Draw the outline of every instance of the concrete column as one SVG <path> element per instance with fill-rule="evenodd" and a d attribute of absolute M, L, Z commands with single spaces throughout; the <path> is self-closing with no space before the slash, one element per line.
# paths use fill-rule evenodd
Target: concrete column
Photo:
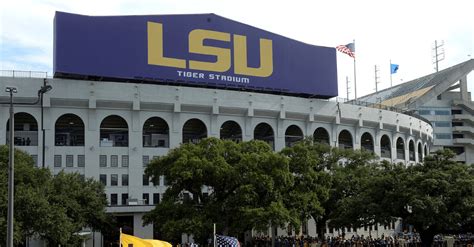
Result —
<path fill-rule="evenodd" d="M 471 101 L 467 87 L 467 75 L 464 76 L 464 77 L 460 79 L 460 84 L 461 100 L 466 101 Z"/>

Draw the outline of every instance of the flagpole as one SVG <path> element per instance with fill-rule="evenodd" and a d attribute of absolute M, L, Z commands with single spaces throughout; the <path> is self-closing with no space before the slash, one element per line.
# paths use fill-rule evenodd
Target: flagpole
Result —
<path fill-rule="evenodd" d="M 390 84 L 392 88 L 392 69 L 391 65 L 392 67 L 391 60 L 390 58 L 389 62 L 390 60 Z"/>
<path fill-rule="evenodd" d="M 356 61 L 355 54 L 353 58 L 354 66 L 354 87 L 355 101 L 357 101 L 357 88 L 356 84 L 357 86 L 356 81 Z M 355 38 L 353 41 L 354 49 L 355 51 Z"/>
<path fill-rule="evenodd" d="M 216 247 L 216 225 L 214 222 L 213 227 L 213 246 Z"/>
<path fill-rule="evenodd" d="M 121 230 L 119 230 L 120 232 L 119 243 L 119 247 L 122 247 L 122 240 L 121 242 L 122 234 L 122 228 L 118 228 Z"/>

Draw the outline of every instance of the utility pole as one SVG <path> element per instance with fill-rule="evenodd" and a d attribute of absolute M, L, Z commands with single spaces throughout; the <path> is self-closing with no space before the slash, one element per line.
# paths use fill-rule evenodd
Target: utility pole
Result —
<path fill-rule="evenodd" d="M 375 91 L 378 92 L 379 77 L 378 74 L 379 70 L 377 66 L 377 65 L 374 66 L 375 78 Z"/>
<path fill-rule="evenodd" d="M 346 76 L 346 86 L 347 100 L 349 100 L 350 88 L 350 86 L 348 76 Z"/>
<path fill-rule="evenodd" d="M 432 49 L 433 55 L 432 57 L 435 71 L 438 72 L 439 70 L 439 62 L 445 59 L 444 45 L 444 41 L 441 41 L 439 44 L 437 40 L 435 40 L 434 45 Z"/>

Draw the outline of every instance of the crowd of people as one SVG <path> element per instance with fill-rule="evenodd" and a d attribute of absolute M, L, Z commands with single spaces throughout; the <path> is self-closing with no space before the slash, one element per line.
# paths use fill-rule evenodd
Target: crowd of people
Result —
<path fill-rule="evenodd" d="M 421 247 L 421 240 L 417 234 L 410 234 L 412 235 L 390 236 L 383 236 L 375 238 L 371 236 L 360 236 L 354 235 L 349 238 L 341 237 L 343 236 L 333 237 L 328 237 L 325 239 L 320 239 L 313 237 L 280 236 L 275 239 L 275 247 Z M 456 235 L 445 238 L 439 235 L 434 239 L 433 246 L 438 247 L 447 247 L 451 246 L 458 247 L 473 247 L 474 235 L 468 235 Z M 252 243 L 246 243 L 245 246 L 258 247 L 268 247 L 272 246 L 272 239 L 268 236 L 257 236 L 252 239 Z M 453 244 L 448 244 L 449 242 Z"/>

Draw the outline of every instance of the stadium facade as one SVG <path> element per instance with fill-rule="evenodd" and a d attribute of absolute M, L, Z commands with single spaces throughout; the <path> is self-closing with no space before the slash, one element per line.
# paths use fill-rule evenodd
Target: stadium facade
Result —
<path fill-rule="evenodd" d="M 15 105 L 15 147 L 30 153 L 38 166 L 46 166 L 54 172 L 76 172 L 104 183 L 109 204 L 106 211 L 119 216 L 119 223 L 130 228 L 134 235 L 152 239 L 154 231 L 152 225 L 142 226 L 142 216 L 158 203 L 166 189 L 166 178 L 161 178 L 159 184 L 152 184 L 144 174 L 145 167 L 153 158 L 164 155 L 172 148 L 207 137 L 212 137 L 242 141 L 257 139 L 266 141 L 277 151 L 307 136 L 340 148 L 371 150 L 383 159 L 409 164 L 419 162 L 429 153 L 433 138 L 433 128 L 430 122 L 421 117 L 377 104 L 365 105 L 327 100 L 337 96 L 336 52 L 334 48 L 312 46 L 214 15 L 90 17 L 57 12 L 55 19 L 54 78 L 24 78 L 5 76 L 0 78 L 1 84 L 16 87 L 15 101 L 29 101 L 36 98 L 38 89 L 46 83 L 54 88 L 44 96 L 41 106 Z M 0 144 L 10 144 L 8 124 L 9 115 L 8 106 L 3 105 L 0 109 Z M 359 234 L 380 234 L 393 232 L 393 227 L 374 226 L 370 229 L 358 229 Z M 100 233 L 93 233 L 87 244 L 104 242 Z M 313 221 L 306 228 L 306 233 L 311 236 L 317 235 Z M 1 90 L 0 101 L 9 101 L 9 95 Z M 356 229 L 345 229 L 345 234 L 350 234 Z M 287 231 L 279 230 L 278 235 L 284 235 Z M 172 51 L 166 48 L 173 44 Z"/>
<path fill-rule="evenodd" d="M 415 112 L 431 122 L 434 129 L 434 142 L 432 147 L 432 151 L 443 149 L 450 149 L 457 154 L 456 160 L 463 163 L 474 164 L 474 104 L 472 101 L 471 94 L 468 90 L 468 76 L 474 69 L 474 58 L 466 61 L 443 70 L 366 96 L 360 98 L 361 101 L 369 102 L 373 103 L 377 102 L 382 105 L 393 106 L 408 112 Z"/>

